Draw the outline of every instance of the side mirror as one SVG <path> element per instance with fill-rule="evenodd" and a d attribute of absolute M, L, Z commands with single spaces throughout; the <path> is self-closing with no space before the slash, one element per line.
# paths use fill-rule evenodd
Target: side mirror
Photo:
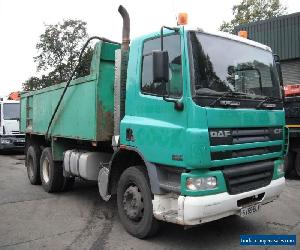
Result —
<path fill-rule="evenodd" d="M 276 67 L 279 77 L 280 83 L 283 87 L 283 80 L 281 66 L 280 62 L 276 62 Z"/>
<path fill-rule="evenodd" d="M 272 55 L 274 56 L 274 59 L 275 63 L 279 78 L 280 85 L 281 87 L 283 101 L 285 98 L 285 94 L 283 82 L 282 71 L 280 61 L 280 57 L 276 54 Z"/>
<path fill-rule="evenodd" d="M 275 63 L 279 78 L 280 82 L 280 85 L 283 86 L 283 82 L 282 71 L 280 61 L 280 57 L 276 54 L 274 54 L 274 59 Z"/>
<path fill-rule="evenodd" d="M 168 52 L 166 51 L 154 51 L 152 52 L 153 64 L 153 82 L 158 82 L 167 83 L 169 80 L 169 59 Z"/>

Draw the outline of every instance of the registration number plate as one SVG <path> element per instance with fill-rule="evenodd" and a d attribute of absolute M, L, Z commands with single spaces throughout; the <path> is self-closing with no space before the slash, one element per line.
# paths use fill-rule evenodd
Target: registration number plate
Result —
<path fill-rule="evenodd" d="M 257 204 L 256 204 L 242 208 L 240 212 L 240 216 L 243 217 L 253 214 L 259 211 L 261 206 L 261 204 L 259 203 Z"/>

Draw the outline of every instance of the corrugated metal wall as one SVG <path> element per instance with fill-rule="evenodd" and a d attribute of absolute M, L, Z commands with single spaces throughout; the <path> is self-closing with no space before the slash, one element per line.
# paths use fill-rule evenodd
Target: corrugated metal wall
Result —
<path fill-rule="evenodd" d="M 300 59 L 296 59 L 298 60 L 282 61 L 282 63 L 281 64 L 283 76 L 283 80 L 285 85 L 292 84 L 300 84 Z"/>
<path fill-rule="evenodd" d="M 237 34 L 239 30 L 244 30 L 248 31 L 249 39 L 265 44 L 271 47 L 274 53 L 278 54 L 282 60 L 288 60 L 293 59 L 300 58 L 300 12 L 294 14 L 268 19 L 268 20 L 251 23 L 235 27 L 234 33 Z"/>

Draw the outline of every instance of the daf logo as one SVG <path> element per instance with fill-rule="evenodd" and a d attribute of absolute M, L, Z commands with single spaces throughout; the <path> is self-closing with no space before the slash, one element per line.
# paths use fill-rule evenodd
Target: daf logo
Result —
<path fill-rule="evenodd" d="M 281 128 L 277 128 L 275 129 L 274 130 L 274 134 L 281 134 L 282 133 L 282 129 Z"/>
<path fill-rule="evenodd" d="M 231 136 L 231 132 L 228 130 L 223 130 L 225 131 L 219 130 L 221 131 L 212 131 L 210 132 L 210 136 L 214 138 L 222 138 L 226 137 Z"/>

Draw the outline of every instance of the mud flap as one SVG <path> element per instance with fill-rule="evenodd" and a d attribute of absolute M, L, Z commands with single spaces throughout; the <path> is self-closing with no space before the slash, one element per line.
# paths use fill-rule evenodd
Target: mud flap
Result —
<path fill-rule="evenodd" d="M 108 168 L 103 166 L 100 170 L 98 176 L 98 189 L 101 197 L 104 201 L 108 201 L 111 197 L 112 196 L 108 194 L 109 175 L 109 170 Z"/>

